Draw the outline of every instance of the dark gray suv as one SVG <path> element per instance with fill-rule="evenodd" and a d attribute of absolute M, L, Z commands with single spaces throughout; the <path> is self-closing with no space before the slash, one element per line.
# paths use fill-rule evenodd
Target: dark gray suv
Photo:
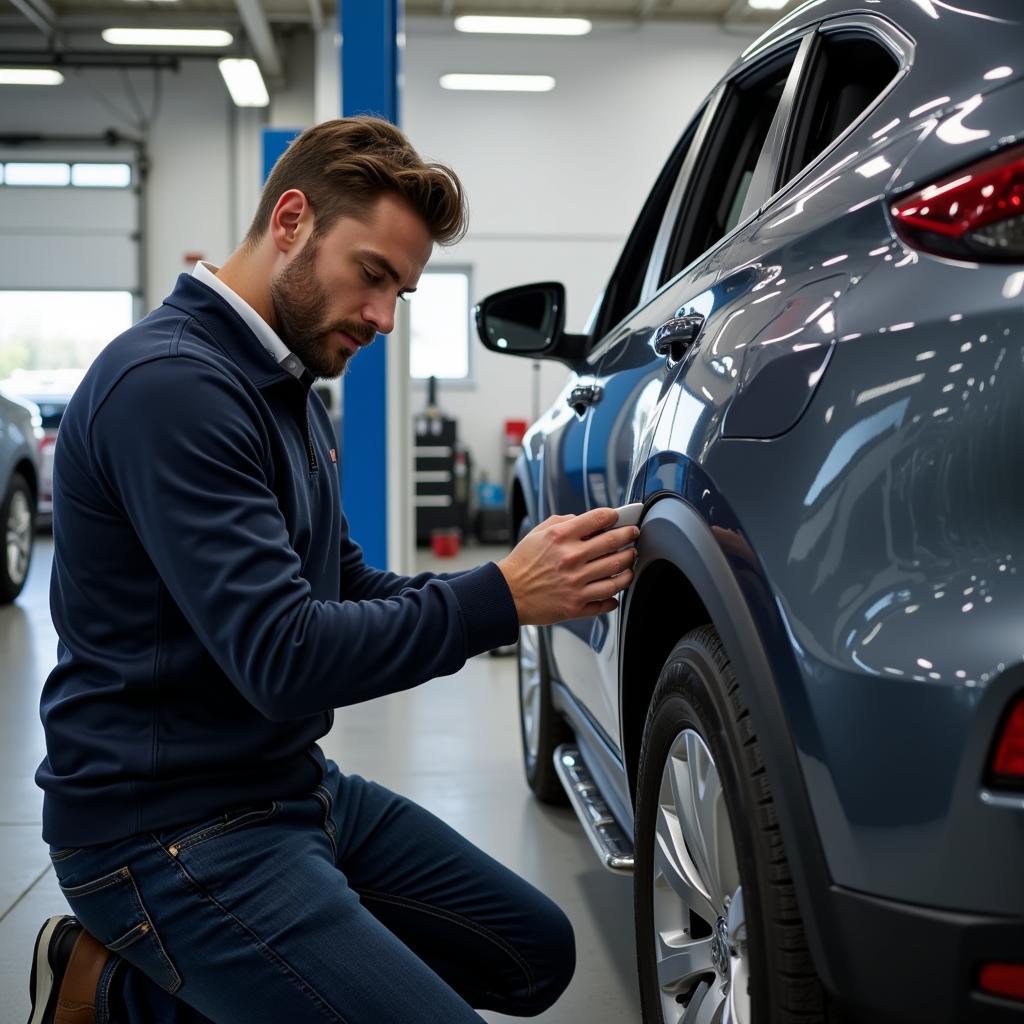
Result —
<path fill-rule="evenodd" d="M 527 781 L 542 800 L 570 799 L 605 866 L 634 874 L 639 978 L 645 1021 L 691 1024 L 844 1021 L 930 1023 L 1024 1021 L 1024 102 L 1024 4 L 1017 0 L 810 0 L 749 48 L 710 95 L 658 178 L 585 335 L 564 332 L 564 289 L 553 283 L 510 289 L 480 303 L 480 338 L 495 352 L 563 360 L 573 371 L 561 396 L 525 437 L 511 509 L 523 530 L 551 515 L 643 502 L 637 577 L 615 614 L 522 633 L 519 652 L 521 720 Z"/>

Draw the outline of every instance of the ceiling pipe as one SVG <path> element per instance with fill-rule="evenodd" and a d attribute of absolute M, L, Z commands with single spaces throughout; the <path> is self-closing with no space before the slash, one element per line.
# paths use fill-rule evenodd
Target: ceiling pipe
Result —
<path fill-rule="evenodd" d="M 41 32 L 48 37 L 53 35 L 56 29 L 56 14 L 45 0 L 11 0 L 12 5 Z"/>
<path fill-rule="evenodd" d="M 311 29 L 316 33 L 320 32 L 324 26 L 324 16 L 320 0 L 309 0 L 310 16 Z"/>
<path fill-rule="evenodd" d="M 284 73 L 283 64 L 271 31 L 270 24 L 259 0 L 236 0 L 236 6 L 244 29 L 263 72 L 270 78 L 282 78 Z"/>

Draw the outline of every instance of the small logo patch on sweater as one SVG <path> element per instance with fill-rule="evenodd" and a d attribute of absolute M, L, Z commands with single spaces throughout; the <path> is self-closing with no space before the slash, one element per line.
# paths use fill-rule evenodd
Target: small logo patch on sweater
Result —
<path fill-rule="evenodd" d="M 331 448 L 329 452 L 332 463 L 337 463 L 337 453 L 335 448 Z"/>

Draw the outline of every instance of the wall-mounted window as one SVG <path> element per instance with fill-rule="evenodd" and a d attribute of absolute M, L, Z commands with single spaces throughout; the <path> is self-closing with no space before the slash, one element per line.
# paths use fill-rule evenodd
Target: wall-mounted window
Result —
<path fill-rule="evenodd" d="M 410 296 L 410 372 L 413 379 L 425 380 L 431 376 L 446 380 L 465 380 L 469 378 L 470 310 L 469 306 L 470 278 L 468 269 L 446 269 L 422 273 L 415 293 Z"/>
<path fill-rule="evenodd" d="M 0 165 L 0 185 L 15 187 L 72 187 L 95 188 L 128 188 L 132 181 L 131 165 L 125 163 L 108 163 L 24 162 L 10 161 Z"/>
<path fill-rule="evenodd" d="M 133 324 L 133 295 L 127 291 L 0 291 L 0 378 L 8 377 L 17 370 L 35 370 L 86 369 L 103 347 Z"/>

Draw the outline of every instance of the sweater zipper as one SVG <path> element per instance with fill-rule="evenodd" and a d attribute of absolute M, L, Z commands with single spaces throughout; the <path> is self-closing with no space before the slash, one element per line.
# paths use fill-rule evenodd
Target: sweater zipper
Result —
<path fill-rule="evenodd" d="M 318 462 L 312 440 L 311 433 L 307 415 L 306 422 L 306 436 L 307 450 L 309 465 L 309 470 L 312 475 L 318 471 Z"/>
<path fill-rule="evenodd" d="M 309 376 L 307 381 L 305 374 L 303 379 L 299 382 L 303 392 L 302 409 L 309 471 L 311 476 L 318 472 L 318 461 L 313 443 L 309 420 L 308 403 L 310 390 L 313 378 Z"/>

